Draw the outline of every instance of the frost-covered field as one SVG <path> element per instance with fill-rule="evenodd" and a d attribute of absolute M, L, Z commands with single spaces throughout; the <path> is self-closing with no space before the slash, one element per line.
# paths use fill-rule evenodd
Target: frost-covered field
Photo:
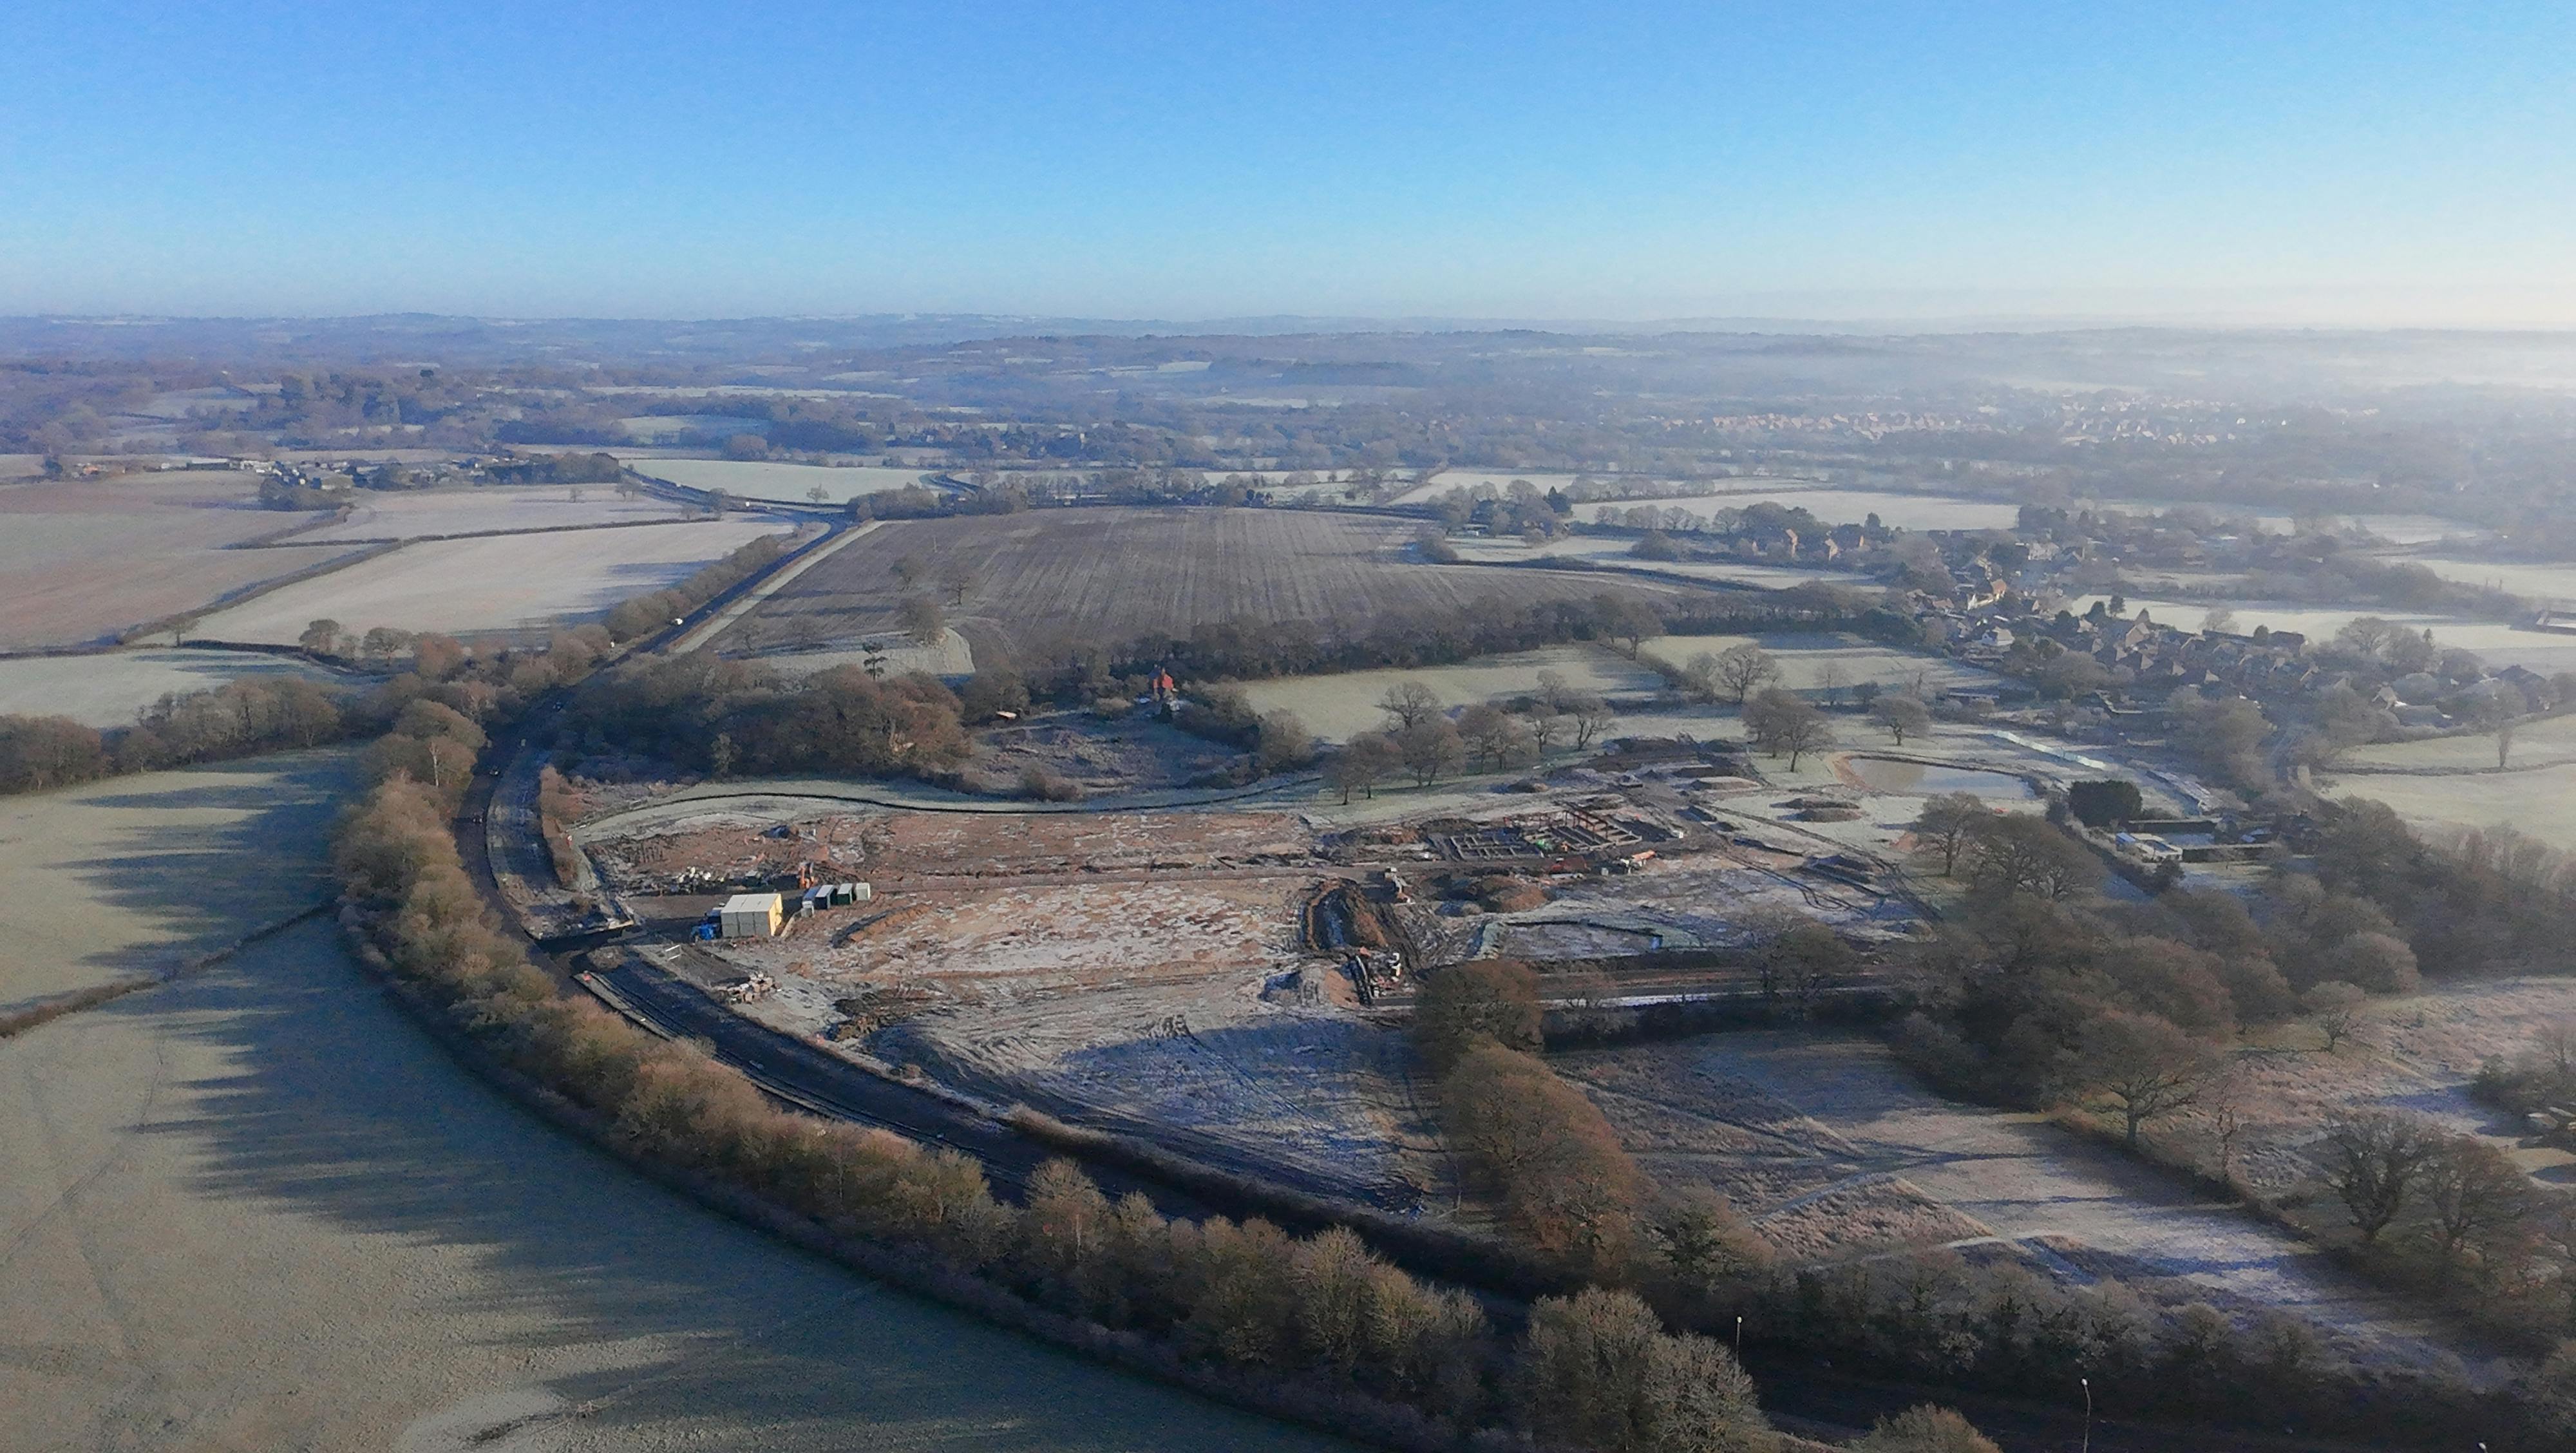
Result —
<path fill-rule="evenodd" d="M 358 971 L 327 920 L 292 929 L 215 968 L 0 1041 L 1 1323 L 16 1354 L 0 1359 L 9 1447 L 465 1450 L 649 1453 L 708 1448 L 1105 1453 L 1220 1447 L 1307 1453 L 1346 1446 L 1246 1417 L 901 1296 L 684 1201 L 531 1118 L 453 1064 Z M 240 853 L 168 911 L 204 911 L 232 891 L 258 894 L 273 858 Z M 106 921 L 135 907 L 124 886 L 100 874 L 67 890 L 94 896 L 80 912 Z M 297 863 L 316 859 L 323 825 L 262 840 Z"/>
<path fill-rule="evenodd" d="M 2338 776 L 2353 776 L 2357 790 L 2366 790 L 2371 771 L 2473 770 L 2492 771 L 2496 764 L 2496 741 L 2492 734 L 2482 733 L 2365 746 L 2352 749 L 2337 759 Z M 2508 760 L 2512 768 L 2540 767 L 2576 761 L 2576 715 L 2559 715 L 2521 723 L 2516 727 Z"/>
<path fill-rule="evenodd" d="M 1747 488 L 1726 488 L 1670 499 L 1616 501 L 1578 507 L 1578 515 L 1586 521 L 1598 520 L 1601 511 L 1624 511 L 1641 504 L 1680 508 L 1696 514 L 1708 515 L 1766 500 L 1785 506 L 1805 509 L 1829 524 L 1860 523 L 1874 512 L 1886 526 L 1914 530 L 2010 529 L 2018 522 L 2018 505 L 1934 494 L 1908 494 L 1850 489 L 1806 487 L 1795 482 L 1764 482 L 1750 479 L 1736 482 Z"/>
<path fill-rule="evenodd" d="M 61 715 L 98 728 L 126 725 L 164 695 L 209 690 L 246 677 L 298 676 L 328 682 L 336 679 L 331 673 L 300 661 L 245 652 L 161 648 L 69 657 L 25 657 L 0 660 L 0 714 Z"/>
<path fill-rule="evenodd" d="M 2562 850 L 2576 852 L 2576 763 L 2505 772 L 2464 775 L 2349 774 L 2333 779 L 2330 795 L 2382 801 L 2410 821 L 2445 828 L 2511 827 Z"/>
<path fill-rule="evenodd" d="M 1668 636 L 1647 641 L 1642 654 L 1680 667 L 1703 653 L 1716 654 L 1749 643 L 1771 654 L 1781 670 L 1776 684 L 1797 691 L 1821 691 L 1830 675 L 1838 672 L 1845 687 L 1873 681 L 1886 690 L 1913 690 L 1918 682 L 1926 692 L 1993 684 L 2000 679 L 1976 667 L 1927 653 L 1906 651 L 1848 633 L 1775 632 L 1754 636 Z"/>
<path fill-rule="evenodd" d="M 1383 725 L 1378 703 L 1392 686 L 1414 681 L 1429 687 L 1448 709 L 1535 692 L 1541 671 L 1554 671 L 1571 689 L 1607 695 L 1659 690 L 1660 678 L 1607 650 L 1570 644 L 1460 664 L 1411 670 L 1388 669 L 1258 681 L 1246 684 L 1244 691 L 1258 711 L 1292 711 L 1321 739 L 1340 741 Z"/>
<path fill-rule="evenodd" d="M 292 536 L 296 542 L 377 540 L 677 520 L 682 508 L 676 503 L 650 497 L 620 498 L 609 485 L 486 488 L 408 493 L 364 491 L 349 517 Z"/>
<path fill-rule="evenodd" d="M 1631 539 L 1594 536 L 1569 536 L 1534 546 L 1517 539 L 1456 539 L 1450 543 L 1467 561 L 1505 563 L 1546 559 L 1582 560 L 1603 569 L 1644 572 L 1726 584 L 1778 589 L 1817 584 L 1856 586 L 1871 584 L 1870 577 L 1851 571 L 1801 569 L 1736 561 L 1648 561 L 1633 556 Z"/>
<path fill-rule="evenodd" d="M 759 536 L 783 532 L 776 522 L 740 519 L 604 530 L 422 542 L 349 568 L 288 586 L 201 620 L 194 633 L 211 639 L 292 644 L 312 620 L 329 617 L 355 632 L 381 625 L 454 634 L 541 627 L 595 618 L 627 598 L 665 587 Z"/>
<path fill-rule="evenodd" d="M 2168 1279 L 2239 1312 L 2267 1306 L 2308 1316 L 2357 1350 L 2417 1364 L 2443 1355 L 2405 1304 L 2336 1270 L 2322 1254 L 2250 1215 L 2208 1205 L 2159 1174 L 2030 1116 L 1955 1104 L 1923 1091 L 1875 1039 L 1764 1032 L 1713 1036 L 1671 1045 L 1580 1054 L 1559 1061 L 1597 1100 L 1659 1181 L 1713 1185 L 1802 1255 L 1847 1255 L 1906 1241 L 1936 1244 L 1989 1235 L 2023 1245 L 2038 1265 L 2145 1280 Z"/>
<path fill-rule="evenodd" d="M 111 779 L 67 790 L 0 798 L 0 937 L 10 948 L 0 959 L 0 1009 L 165 969 L 326 899 L 325 840 L 339 802 L 353 787 L 353 752 L 336 749 Z"/>
<path fill-rule="evenodd" d="M 351 553 L 345 544 L 243 551 L 223 549 L 229 544 L 312 521 L 316 516 L 260 509 L 249 476 L 224 472 L 140 475 L 80 481 L 37 481 L 0 485 L 0 648 L 71 645 L 114 637 L 120 630 L 208 604 L 217 598 Z"/>
<path fill-rule="evenodd" d="M 2542 599 L 2576 600 L 2576 563 L 2497 562 L 2428 556 L 2406 557 L 2409 563 L 2421 564 L 2443 578 L 2479 586 L 2491 586 L 2519 595 Z"/>
<path fill-rule="evenodd" d="M 948 629 L 937 646 L 924 646 L 907 634 L 891 633 L 868 638 L 855 647 L 820 650 L 785 650 L 762 656 L 761 660 L 783 674 L 801 677 L 844 666 L 875 667 L 883 676 L 892 677 L 918 672 L 939 676 L 971 675 L 976 668 L 969 640 L 954 629 Z"/>
<path fill-rule="evenodd" d="M 817 486 L 824 490 L 827 502 L 845 502 L 860 496 L 893 491 L 922 482 L 921 471 L 878 467 L 833 467 L 760 461 L 640 458 L 628 461 L 633 469 L 649 477 L 692 488 L 720 490 L 748 498 L 806 503 Z"/>

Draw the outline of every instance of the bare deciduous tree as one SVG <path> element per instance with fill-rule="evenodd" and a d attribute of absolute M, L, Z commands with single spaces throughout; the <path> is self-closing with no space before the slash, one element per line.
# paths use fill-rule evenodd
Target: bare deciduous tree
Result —
<path fill-rule="evenodd" d="M 1944 877 L 1953 875 L 1960 857 L 1977 825 L 1993 815 L 1978 796 L 1966 793 L 1951 793 L 1929 797 L 1909 829 L 1919 846 L 1942 854 Z"/>
<path fill-rule="evenodd" d="M 2357 1027 L 2360 1010 L 2368 996 L 2356 985 L 2341 980 L 2328 980 L 2314 985 L 2301 996 L 2301 1002 L 2325 1038 L 2324 1048 L 2330 1053 Z"/>
<path fill-rule="evenodd" d="M 2125 1122 L 2125 1143 L 2134 1150 L 2144 1123 L 2192 1106 L 2209 1090 L 2221 1065 L 2208 1048 L 2159 1016 L 2115 1010 L 2106 1012 L 2084 1027 L 2080 1040 L 2081 1074 L 2085 1090 L 2110 1098 Z"/>
<path fill-rule="evenodd" d="M 1709 658 L 1708 679 L 1712 690 L 1729 695 L 1737 706 L 1742 707 L 1756 690 L 1779 677 L 1780 668 L 1775 658 L 1757 646 L 1747 643 L 1734 646 Z"/>
<path fill-rule="evenodd" d="M 2456 1264 L 2463 1250 L 2521 1222 L 2534 1195 L 2531 1183 L 2525 1173 L 2496 1148 L 2472 1136 L 2448 1136 L 2425 1163 L 2421 1175 L 2423 1201 L 2430 1228 L 2444 1254 L 2446 1265 Z"/>
<path fill-rule="evenodd" d="M 1410 730 L 1441 711 L 1440 698 L 1426 685 L 1417 681 L 1407 681 L 1390 686 L 1378 701 L 1379 709 L 1389 717 L 1389 729 L 1395 731 Z"/>
<path fill-rule="evenodd" d="M 2404 1208 L 2426 1166 L 2439 1149 L 2438 1139 L 2409 1117 L 2382 1111 L 2360 1111 L 2335 1116 L 2319 1149 L 2325 1162 L 2324 1183 L 2345 1205 L 2364 1244 L 2372 1244 Z"/>
<path fill-rule="evenodd" d="M 1871 704 L 1870 714 L 1877 723 L 1889 732 L 1898 747 L 1903 747 L 1907 735 L 1917 735 L 1930 731 L 1931 715 L 1929 708 L 1919 699 L 1905 695 L 1878 696 Z"/>

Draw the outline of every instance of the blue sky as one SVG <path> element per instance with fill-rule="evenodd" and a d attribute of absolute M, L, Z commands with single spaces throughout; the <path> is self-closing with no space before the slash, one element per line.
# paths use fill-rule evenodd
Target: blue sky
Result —
<path fill-rule="evenodd" d="M 1185 319 L 1257 314 L 1568 318 L 2066 313 L 2576 323 L 2576 8 L 2566 4 L 1700 5 L 746 4 L 20 4 L 0 19 L 0 311 L 314 313 L 409 309 L 515 315 L 686 316 L 934 310 Z"/>

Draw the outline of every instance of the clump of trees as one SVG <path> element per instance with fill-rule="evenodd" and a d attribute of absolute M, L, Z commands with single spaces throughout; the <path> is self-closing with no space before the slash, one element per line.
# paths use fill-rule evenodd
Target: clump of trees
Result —
<path fill-rule="evenodd" d="M 2506 828 L 2469 832 L 2440 843 L 2427 841 L 2384 803 L 2349 801 L 2314 806 L 2318 829 L 2313 849 L 2318 881 L 2329 890 L 2368 900 L 2413 951 L 2422 972 L 2435 977 L 2517 962 L 2543 972 L 2554 972 L 2566 963 L 2565 946 L 2576 941 L 2576 864 L 2554 849 Z"/>
<path fill-rule="evenodd" d="M 2067 1100 L 2107 1110 L 2132 1146 L 2153 1123 L 2202 1102 L 2227 1068 L 2221 1048 L 2240 1026 L 2282 1022 L 2307 1011 L 2332 1043 L 2350 1033 L 2363 993 L 2405 994 L 2418 984 L 2413 953 L 2377 905 L 2301 871 L 2277 871 L 2251 903 L 2232 894 L 2168 891 L 2147 904 L 2113 905 L 2096 898 L 2100 863 L 2063 831 L 2032 813 L 1994 813 L 1970 796 L 1929 799 L 1913 830 L 1917 848 L 1971 883 L 1968 903 L 1914 955 L 1924 1002 L 1900 1034 L 1900 1051 L 1929 1077 L 1972 1097 L 2032 1107 Z"/>
<path fill-rule="evenodd" d="M 0 790 L 13 793 L 44 790 L 91 780 L 113 770 L 113 760 L 102 733 L 79 722 L 60 716 L 0 715 Z"/>
<path fill-rule="evenodd" d="M 958 699 L 934 678 L 920 673 L 882 680 L 853 664 L 790 679 L 761 664 L 691 654 L 635 662 L 601 676 L 574 698 L 565 712 L 568 732 L 576 739 L 656 757 L 709 774 L 820 772 L 889 776 L 932 774 L 954 768 L 969 753 Z"/>
<path fill-rule="evenodd" d="M 2522 1115 L 2551 1106 L 2576 1104 L 2576 1017 L 2563 1017 L 2541 1024 L 2521 1053 L 2511 1058 L 2492 1058 L 2482 1065 L 2471 1089 L 2479 1100 Z"/>
<path fill-rule="evenodd" d="M 1552 1259 L 1586 1270 L 1619 1269 L 1635 1254 L 1646 1182 L 1599 1111 L 1581 1091 L 1564 1082 L 1542 1061 L 1542 1015 L 1536 974 L 1525 965 L 1509 960 L 1473 960 L 1443 968 L 1426 980 L 1417 1004 L 1413 1031 L 1418 1051 L 1439 1075 L 1441 1118 L 1453 1143 L 1474 1168 L 1478 1180 L 1502 1202 L 1507 1220 L 1522 1241 Z"/>
<path fill-rule="evenodd" d="M 499 484 L 548 484 L 617 483 L 624 479 L 624 467 L 615 456 L 604 452 L 543 452 L 514 456 L 488 465 L 488 472 Z"/>
<path fill-rule="evenodd" d="M 338 741 L 363 727 L 375 714 L 362 708 L 350 693 L 297 677 L 247 678 L 206 691 L 165 695 L 128 727 L 103 731 L 60 716 L 0 715 L 0 793 L 50 790 L 111 775 L 223 760 Z"/>

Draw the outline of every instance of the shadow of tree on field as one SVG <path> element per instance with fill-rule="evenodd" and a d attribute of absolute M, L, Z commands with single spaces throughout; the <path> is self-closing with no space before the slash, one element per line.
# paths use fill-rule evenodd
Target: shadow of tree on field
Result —
<path fill-rule="evenodd" d="M 209 1196 L 247 1198 L 388 1240 L 389 1256 L 412 1244 L 469 1251 L 475 1275 L 452 1277 L 434 1314 L 457 1312 L 527 1368 L 541 1406 L 589 1405 L 589 1413 L 561 1430 L 571 1446 L 631 1447 L 694 1443 L 788 1449 L 959 1444 L 994 1449 L 1319 1448 L 1337 1446 L 1117 1374 L 857 1278 L 692 1206 L 512 1106 L 455 1065 L 351 964 L 327 921 L 304 925 L 222 967 L 102 1011 L 154 1020 L 157 1031 L 218 1047 L 232 1070 L 185 1087 L 196 1112 L 147 1133 L 189 1137 L 202 1167 L 195 1189 Z"/>

